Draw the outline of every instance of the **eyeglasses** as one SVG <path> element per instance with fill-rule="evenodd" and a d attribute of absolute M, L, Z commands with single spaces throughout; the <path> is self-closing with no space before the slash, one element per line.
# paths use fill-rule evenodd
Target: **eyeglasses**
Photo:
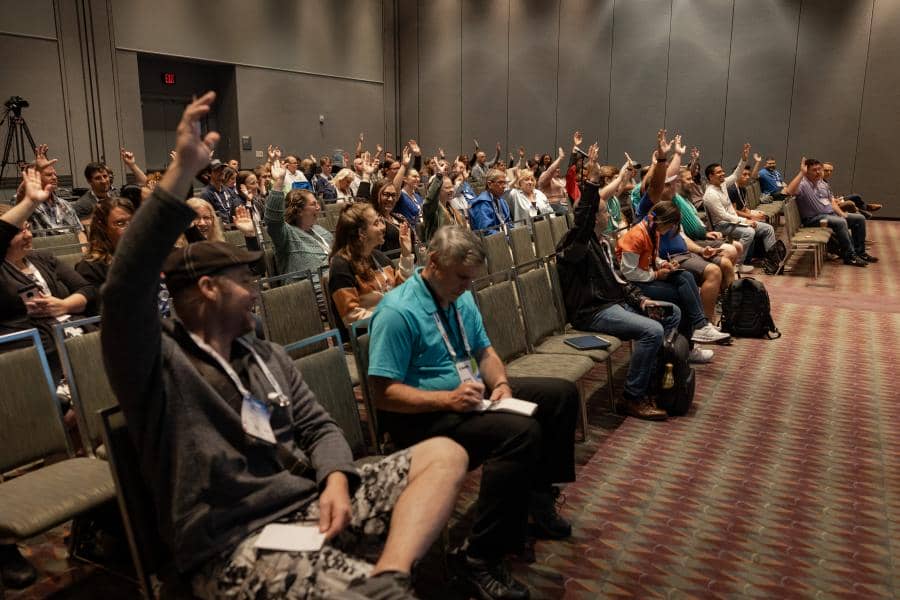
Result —
<path fill-rule="evenodd" d="M 396 199 L 398 196 L 398 194 L 390 192 L 384 192 L 380 195 L 384 198 L 389 198 Z"/>

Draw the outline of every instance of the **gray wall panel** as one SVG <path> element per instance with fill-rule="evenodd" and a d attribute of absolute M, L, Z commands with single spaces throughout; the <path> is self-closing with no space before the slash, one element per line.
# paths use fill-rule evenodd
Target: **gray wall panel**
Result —
<path fill-rule="evenodd" d="M 0 33 L 6 32 L 24 35 L 31 35 L 56 39 L 56 32 L 52 0 L 34 0 L 26 2 L 19 0 L 0 0 L 0 15 L 2 15 L 2 22 L 0 22 Z"/>
<path fill-rule="evenodd" d="M 455 156 L 460 150 L 461 75 L 460 52 L 461 36 L 459 3 L 454 0 L 429 0 L 419 5 L 426 9 L 419 12 L 419 58 L 420 64 L 418 92 L 420 96 L 418 126 L 417 137 L 426 156 L 433 156 L 440 145 L 449 157 Z"/>
<path fill-rule="evenodd" d="M 286 152 L 311 153 L 320 154 L 340 147 L 352 154 L 360 131 L 384 131 L 381 86 L 377 84 L 334 79 L 323 79 L 313 76 L 237 66 L 236 74 L 239 96 L 237 101 L 240 135 L 251 135 L 253 139 L 253 151 L 241 153 L 241 160 L 245 165 L 260 162 L 252 153 L 257 150 L 264 150 L 267 144 L 279 144 Z M 320 126 L 318 118 L 320 114 L 326 117 L 325 123 Z"/>
<path fill-rule="evenodd" d="M 137 56 L 135 52 L 116 51 L 116 66 L 118 74 L 119 104 L 121 108 L 120 122 L 119 126 L 122 133 L 122 145 L 134 153 L 137 164 L 143 166 L 147 164 L 144 148 L 144 141 L 139 84 Z M 118 171 L 124 175 L 124 165 L 118 160 L 112 163 L 118 166 Z"/>
<path fill-rule="evenodd" d="M 419 16 L 417 0 L 399 0 L 398 4 L 401 17 L 398 21 L 398 65 L 397 70 L 399 81 L 399 124 L 400 138 L 397 142 L 397 147 L 388 149 L 399 155 L 407 140 L 419 137 L 419 112 L 421 105 L 419 94 L 419 37 L 418 24 Z M 446 89 L 445 93 L 452 93 Z"/>
<path fill-rule="evenodd" d="M 115 24 L 116 43 L 119 48 L 223 62 L 326 74 L 377 81 L 382 80 L 382 4 L 369 0 L 309 0 L 280 3 L 265 2 L 249 4 L 241 0 L 221 0 L 217 2 L 186 2 L 179 0 L 157 0 L 153 2 L 134 2 L 130 0 L 111 0 Z M 148 27 L 149 22 L 159 26 Z"/>
<path fill-rule="evenodd" d="M 628 150 L 634 159 L 646 164 L 658 130 L 665 125 L 666 87 L 671 4 L 657 0 L 619 0 L 614 6 L 614 41 L 612 67 L 611 120 L 607 156 L 618 156 Z"/>
<path fill-rule="evenodd" d="M 889 0 L 877 0 L 875 7 L 857 151 L 850 190 L 862 195 L 866 201 L 886 204 L 879 215 L 900 218 L 900 197 L 894 176 L 885 174 L 885 159 L 896 155 L 896 142 L 900 137 L 900 117 L 897 112 L 900 105 L 900 35 L 900 4 Z M 847 189 L 840 189 L 837 193 L 845 193 Z"/>
<path fill-rule="evenodd" d="M 481 146 L 491 158 L 497 141 L 505 149 L 507 145 L 507 129 L 508 109 L 507 92 L 509 63 L 508 50 L 509 0 L 462 0 L 462 116 L 461 125 L 463 149 L 470 154 L 472 138 L 477 138 Z"/>
<path fill-rule="evenodd" d="M 59 160 L 56 166 L 58 174 L 70 175 L 72 170 L 67 138 L 66 116 L 60 97 L 60 70 L 56 41 L 51 41 L 10 36 L 0 34 L 0 56 L 15 57 L 29 57 L 27 61 L 17 60 L 6 61 L 0 72 L 0 88 L 2 95 L 0 101 L 5 102 L 10 96 L 19 95 L 31 104 L 22 110 L 22 115 L 28 125 L 36 144 L 46 143 L 51 146 L 51 155 Z M 14 167 L 6 167 L 5 178 L 18 177 Z M 4 123 L 0 132 L 4 142 L 9 124 Z M 34 160 L 31 150 L 27 147 L 25 160 Z M 13 152 L 11 159 L 16 159 Z"/>
<path fill-rule="evenodd" d="M 730 73 L 728 88 L 724 151 L 726 161 L 737 157 L 744 142 L 749 140 L 762 155 L 773 155 L 781 168 L 785 165 L 796 46 L 800 7 L 799 2 L 786 2 L 782 0 L 758 0 L 751 2 L 735 1 Z M 721 160 L 711 149 L 703 148 L 702 164 Z M 760 35 L 762 31 L 767 32 L 764 41 Z M 796 168 L 795 161 L 790 164 L 790 169 Z"/>
<path fill-rule="evenodd" d="M 835 192 L 848 191 L 851 175 L 852 160 L 859 123 L 872 5 L 870 1 L 846 2 L 842 0 L 818 0 L 814 2 L 805 2 L 801 11 L 797 63 L 794 84 L 788 151 L 788 166 L 796 165 L 800 155 L 836 162 L 835 175 L 831 182 Z"/>
<path fill-rule="evenodd" d="M 671 137 L 680 131 L 686 144 L 707 149 L 707 157 L 719 155 L 722 144 L 732 25 L 733 1 L 715 0 L 675 0 L 672 4 L 672 25 L 665 124 Z"/>
<path fill-rule="evenodd" d="M 562 146 L 567 153 L 571 149 L 573 131 L 580 129 L 584 135 L 585 145 L 598 141 L 602 153 L 606 152 L 609 129 L 610 89 L 610 68 L 613 44 L 613 0 L 562 0 L 559 43 L 559 69 L 558 73 L 559 99 L 557 110 L 557 146 Z M 621 164 L 621 155 L 609 157 L 603 153 L 602 161 Z M 550 152 L 552 148 L 541 147 L 532 149 L 538 152 Z"/>
<path fill-rule="evenodd" d="M 517 156 L 516 150 L 520 145 L 528 149 L 552 149 L 556 144 L 556 118 L 558 102 L 557 94 L 560 0 L 522 0 L 510 3 L 509 57 L 508 136 L 508 151 Z"/>

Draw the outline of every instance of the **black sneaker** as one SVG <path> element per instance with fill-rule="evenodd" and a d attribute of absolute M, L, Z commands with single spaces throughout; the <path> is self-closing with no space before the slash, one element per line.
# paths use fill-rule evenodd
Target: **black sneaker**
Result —
<path fill-rule="evenodd" d="M 337 600 L 356 600 L 362 598 L 370 600 L 418 600 L 413 592 L 411 580 L 409 574 L 393 571 L 385 571 L 374 576 L 362 579 L 353 583 L 343 592 L 328 597 Z"/>
<path fill-rule="evenodd" d="M 560 493 L 558 488 L 551 485 L 549 490 L 532 491 L 530 501 L 529 510 L 532 520 L 533 529 L 536 537 L 543 539 L 562 539 L 570 537 L 572 532 L 571 524 L 559 515 L 556 505 L 556 500 Z"/>
<path fill-rule="evenodd" d="M 854 255 L 848 257 L 843 260 L 844 264 L 859 267 L 866 267 L 868 264 L 868 262 L 859 256 Z"/>
<path fill-rule="evenodd" d="M 3 586 L 13 589 L 21 589 L 30 586 L 36 579 L 36 572 L 33 566 L 23 557 L 15 544 L 2 544 L 0 547 L 0 576 Z"/>
<path fill-rule="evenodd" d="M 871 255 L 867 253 L 864 253 L 857 256 L 862 259 L 868 263 L 876 263 L 880 260 L 878 258 Z"/>
<path fill-rule="evenodd" d="M 456 581 L 464 588 L 466 592 L 482 600 L 526 600 L 531 597 L 528 588 L 513 578 L 505 564 L 501 560 L 493 561 L 484 560 L 469 556 L 462 550 L 458 550 L 450 556 L 450 564 Z"/>

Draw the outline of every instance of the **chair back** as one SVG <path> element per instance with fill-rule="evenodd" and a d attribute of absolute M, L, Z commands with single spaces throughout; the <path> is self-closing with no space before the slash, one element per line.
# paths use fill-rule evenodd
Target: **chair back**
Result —
<path fill-rule="evenodd" d="M 382 438 L 378 424 L 377 410 L 368 375 L 369 355 L 369 340 L 368 330 L 371 319 L 363 319 L 353 323 L 350 328 L 350 339 L 352 351 L 356 361 L 359 381 L 367 414 L 367 419 L 372 451 L 377 454 L 382 452 L 383 447 Z"/>
<path fill-rule="evenodd" d="M 527 227 L 517 227 L 509 231 L 509 242 L 513 255 L 514 263 L 517 268 L 526 263 L 532 262 L 536 258 L 534 246 L 532 240 L 531 233 Z"/>
<path fill-rule="evenodd" d="M 56 257 L 59 263 L 64 264 L 69 267 L 74 269 L 76 265 L 84 259 L 85 255 L 79 252 L 75 253 L 63 254 L 56 254 Z"/>
<path fill-rule="evenodd" d="M 532 229 L 536 256 L 540 258 L 545 258 L 551 256 L 555 251 L 555 245 L 551 228 L 551 222 L 547 216 L 542 219 L 534 221 Z"/>
<path fill-rule="evenodd" d="M 344 353 L 341 346 L 341 339 L 337 329 L 332 329 L 324 333 L 287 346 L 286 350 L 298 349 L 314 345 L 323 340 L 333 340 L 333 345 L 327 349 L 304 356 L 294 361 L 304 380 L 314 394 L 319 402 L 339 425 L 355 457 L 366 455 L 366 445 L 352 383 Z"/>
<path fill-rule="evenodd" d="M 519 313 L 514 284 L 511 278 L 511 272 L 507 272 L 505 281 L 501 281 L 485 287 L 479 287 L 485 283 L 485 279 L 477 280 L 473 284 L 476 290 L 474 294 L 476 302 L 480 310 L 485 328 L 492 345 L 501 359 L 505 362 L 515 358 L 527 352 L 527 342 L 522 321 Z"/>
<path fill-rule="evenodd" d="M 137 577 L 145 598 L 155 598 L 151 578 L 168 559 L 165 546 L 158 533 L 158 522 L 150 491 L 143 479 L 137 450 L 129 434 L 123 412 L 118 405 L 100 411 L 99 418 L 102 430 L 102 439 L 107 452 L 107 458 L 116 488 L 118 503 Z"/>
<path fill-rule="evenodd" d="M 798 208 L 797 208 L 795 199 L 792 197 L 788 197 L 783 204 L 783 212 L 785 220 L 785 235 L 789 241 L 797 233 L 801 226 L 801 221 Z"/>
<path fill-rule="evenodd" d="M 99 322 L 99 316 L 76 321 L 57 324 L 54 332 L 59 356 L 68 382 L 72 400 L 79 423 L 79 431 L 86 449 L 93 455 L 95 449 L 101 443 L 102 429 L 98 412 L 102 409 L 118 405 L 117 399 L 110 386 L 103 363 L 99 330 L 66 339 L 64 333 L 65 328 L 75 326 L 93 324 Z"/>
<path fill-rule="evenodd" d="M 271 244 L 266 246 L 263 256 L 266 272 L 269 277 L 273 277 L 278 275 L 277 265 L 276 264 L 274 251 Z"/>
<path fill-rule="evenodd" d="M 548 261 L 546 265 L 550 286 L 554 299 L 554 304 L 557 308 L 559 319 L 564 329 L 568 321 L 563 294 L 562 295 L 561 283 L 559 278 L 558 267 L 556 262 Z"/>
<path fill-rule="evenodd" d="M 513 265 L 509 242 L 503 232 L 498 232 L 485 236 L 482 241 L 487 260 L 488 273 L 496 273 L 510 269 Z"/>
<path fill-rule="evenodd" d="M 549 218 L 551 233 L 553 243 L 554 253 L 556 247 L 563 238 L 568 230 L 569 229 L 567 220 L 561 216 Z"/>
<path fill-rule="evenodd" d="M 754 180 L 749 185 L 745 187 L 745 198 L 747 206 L 750 210 L 756 210 L 760 203 L 761 190 L 759 180 Z"/>
<path fill-rule="evenodd" d="M 40 250 L 57 255 L 80 253 L 80 241 L 77 233 L 71 232 L 71 228 L 66 228 L 68 232 L 55 235 L 38 235 L 41 233 L 36 231 L 32 241 L 32 245 L 35 250 Z"/>
<path fill-rule="evenodd" d="M 31 329 L 0 336 L 0 350 L 13 347 L 20 348 L 0 353 L 0 380 L 4 389 L 0 409 L 0 474 L 22 465 L 56 454 L 70 454 L 71 450 L 64 428 L 55 392 L 56 387 L 52 379 L 44 350 L 37 329 Z"/>
<path fill-rule="evenodd" d="M 290 344 L 321 333 L 324 329 L 312 279 L 308 278 L 292 282 L 282 286 L 261 291 L 260 296 L 264 319 L 264 329 L 268 340 L 281 345 Z M 290 354 L 293 358 L 298 358 L 303 355 L 323 349 L 324 345 L 316 347 L 305 347 Z"/>
<path fill-rule="evenodd" d="M 560 318 L 556 301 L 547 271 L 542 265 L 543 261 L 537 260 L 539 268 L 534 268 L 524 273 L 517 273 L 515 280 L 519 299 L 522 308 L 527 342 L 530 348 L 548 336 L 562 332 L 564 325 Z"/>
<path fill-rule="evenodd" d="M 238 247 L 245 248 L 246 246 L 246 242 L 243 233 L 239 230 L 233 229 L 231 230 L 227 230 L 223 233 L 225 241 L 230 244 Z"/>

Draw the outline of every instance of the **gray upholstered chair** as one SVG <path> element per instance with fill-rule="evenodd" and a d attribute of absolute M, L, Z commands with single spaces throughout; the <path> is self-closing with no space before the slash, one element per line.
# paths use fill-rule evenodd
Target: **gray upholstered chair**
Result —
<path fill-rule="evenodd" d="M 102 429 L 98 412 L 102 409 L 117 405 L 117 399 L 110 387 L 103 364 L 99 331 L 66 339 L 63 332 L 69 327 L 99 323 L 100 317 L 92 317 L 84 319 L 57 324 L 54 329 L 55 340 L 58 353 L 68 383 L 72 401 L 78 420 L 79 430 L 85 449 L 90 455 L 105 458 L 105 449 L 102 445 L 101 433 Z"/>
<path fill-rule="evenodd" d="M 32 243 L 34 249 L 44 251 L 59 256 L 67 254 L 76 254 L 81 252 L 81 247 L 78 234 L 70 231 L 71 228 L 62 228 L 57 231 L 65 230 L 67 232 L 55 235 L 41 235 L 42 231 L 35 232 Z"/>
<path fill-rule="evenodd" d="M 260 300 L 263 316 L 265 333 L 268 340 L 278 344 L 284 345 L 299 341 L 323 332 L 324 327 L 312 279 L 308 275 L 305 279 L 290 282 L 283 286 L 260 290 Z M 318 346 L 306 347 L 290 352 L 293 359 L 325 348 L 324 343 Z"/>
<path fill-rule="evenodd" d="M 551 223 L 549 217 L 545 217 L 534 221 L 532 231 L 536 256 L 540 258 L 548 257 L 555 253 L 555 245 L 551 228 Z"/>
<path fill-rule="evenodd" d="M 568 222 L 564 217 L 559 216 L 549 218 L 551 232 L 553 241 L 554 251 L 555 253 L 555 248 L 565 235 L 569 228 Z"/>
<path fill-rule="evenodd" d="M 93 458 L 75 458 L 66 435 L 55 393 L 55 388 L 37 330 L 29 330 L 0 336 L 0 347 L 31 342 L 31 346 L 0 353 L 0 380 L 3 386 L 3 399 L 0 403 L 0 473 L 6 473 L 25 465 L 45 461 L 44 466 L 0 482 L 0 540 L 24 540 L 58 525 L 113 499 L 115 495 L 115 488 L 107 463 Z M 73 531 L 72 540 L 77 538 Z"/>
<path fill-rule="evenodd" d="M 77 252 L 78 253 L 60 254 L 56 255 L 57 260 L 61 263 L 66 265 L 74 269 L 77 264 L 84 258 L 84 254 Z"/>
<path fill-rule="evenodd" d="M 531 263 L 536 257 L 530 230 L 525 226 L 513 228 L 509 233 L 509 244 L 513 254 L 514 264 L 518 268 L 527 263 Z"/>
<path fill-rule="evenodd" d="M 584 335 L 594 335 L 594 332 L 565 332 L 565 311 L 554 291 L 544 261 L 539 259 L 540 267 L 523 273 L 518 273 L 515 279 L 519 299 L 523 313 L 527 341 L 532 352 L 539 354 L 565 354 L 577 356 L 585 356 L 597 363 L 605 363 L 607 372 L 607 386 L 611 410 L 615 408 L 615 398 L 613 393 L 611 355 L 622 346 L 621 340 L 611 335 L 605 334 L 601 336 L 611 344 L 606 350 L 595 349 L 587 350 L 579 350 L 566 344 L 566 340 Z"/>
<path fill-rule="evenodd" d="M 245 248 L 246 246 L 246 241 L 244 236 L 242 232 L 236 229 L 230 229 L 232 230 L 227 230 L 223 233 L 225 241 L 230 244 L 238 247 Z"/>
<path fill-rule="evenodd" d="M 510 245 L 506 237 L 503 232 L 496 232 L 482 238 L 483 247 L 486 254 L 488 273 L 496 273 L 507 270 L 513 266 L 513 261 L 510 249 Z"/>
<path fill-rule="evenodd" d="M 341 345 L 340 335 L 337 329 L 332 329 L 326 332 L 286 346 L 286 350 L 299 349 L 315 345 L 324 340 L 331 340 L 334 344 L 325 350 L 304 356 L 294 361 L 304 380 L 319 401 L 341 428 L 356 458 L 366 454 L 366 443 L 363 433 L 359 412 L 354 394 L 353 385 Z"/>
<path fill-rule="evenodd" d="M 479 280 L 474 283 L 475 291 L 474 296 L 481 313 L 486 331 L 493 347 L 505 365 L 508 377 L 546 377 L 571 381 L 578 386 L 582 406 L 581 413 L 582 434 L 587 438 L 587 418 L 582 389 L 580 381 L 594 366 L 594 361 L 587 357 L 567 354 L 528 354 L 529 349 L 524 326 L 518 307 L 516 292 L 510 270 L 506 280 L 482 287 L 486 280 Z"/>
<path fill-rule="evenodd" d="M 350 328 L 350 338 L 353 355 L 356 361 L 362 394 L 367 414 L 367 422 L 371 443 L 371 450 L 375 453 L 385 453 L 385 441 L 378 425 L 377 411 L 368 376 L 369 354 L 369 339 L 368 330 L 371 319 L 363 319 L 352 324 Z"/>

